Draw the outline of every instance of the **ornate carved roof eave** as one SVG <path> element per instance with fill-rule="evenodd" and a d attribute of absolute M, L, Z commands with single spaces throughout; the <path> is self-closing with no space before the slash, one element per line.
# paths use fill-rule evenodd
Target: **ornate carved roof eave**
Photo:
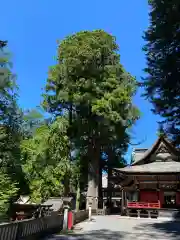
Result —
<path fill-rule="evenodd" d="M 180 156 L 180 151 L 175 148 L 167 139 L 161 136 L 160 136 L 151 148 L 145 152 L 144 156 L 139 160 L 136 162 L 131 164 L 132 166 L 140 164 L 142 162 L 146 161 L 147 158 L 151 158 L 150 157 L 158 148 L 161 142 L 164 142 L 167 147 L 168 145 L 168 147 L 172 152 L 173 153 L 178 156 Z"/>
<path fill-rule="evenodd" d="M 112 180 L 113 185 L 122 189 L 123 187 L 127 185 L 131 182 L 133 181 L 133 176 L 128 176 L 130 177 L 126 176 L 126 178 L 122 179 L 117 178 L 117 177 L 113 179 Z"/>
<path fill-rule="evenodd" d="M 112 172 L 111 180 L 112 179 L 118 178 L 120 180 L 124 180 L 126 178 L 126 174 L 122 172 L 121 172 L 116 168 L 114 168 Z"/>
<path fill-rule="evenodd" d="M 133 178 L 127 178 L 129 179 L 121 183 L 121 186 L 122 188 L 127 187 L 132 187 L 134 185 L 134 181 Z"/>
<path fill-rule="evenodd" d="M 177 173 L 173 172 L 167 172 L 169 173 L 165 172 L 154 172 L 156 173 L 152 172 L 153 173 L 149 172 L 127 172 L 126 170 L 125 174 L 127 178 L 135 176 L 141 176 L 145 175 L 143 176 L 154 175 L 154 176 L 161 175 L 173 175 L 171 174 L 176 175 L 180 175 L 180 172 L 175 172 Z"/>

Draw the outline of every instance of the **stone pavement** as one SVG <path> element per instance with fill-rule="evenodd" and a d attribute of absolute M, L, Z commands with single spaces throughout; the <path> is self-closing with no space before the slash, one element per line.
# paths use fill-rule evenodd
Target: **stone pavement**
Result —
<path fill-rule="evenodd" d="M 123 218 L 118 216 L 95 216 L 93 222 L 82 222 L 77 226 L 83 229 L 79 230 L 76 230 L 73 235 L 60 235 L 47 238 L 46 240 L 98 240 L 96 239 L 103 240 L 143 240 L 147 240 L 151 239 L 156 240 L 180 240 L 180 222 L 175 222 L 168 220 L 146 219 L 127 218 Z"/>

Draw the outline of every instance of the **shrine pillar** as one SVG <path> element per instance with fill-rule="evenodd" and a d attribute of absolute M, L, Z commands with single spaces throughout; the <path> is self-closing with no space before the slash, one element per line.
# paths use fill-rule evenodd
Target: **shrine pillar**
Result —
<path fill-rule="evenodd" d="M 180 205 L 180 192 L 176 192 L 176 203 L 179 207 Z"/>
<path fill-rule="evenodd" d="M 121 191 L 121 215 L 123 215 L 126 207 L 127 205 L 127 194 L 125 190 L 123 188 Z"/>

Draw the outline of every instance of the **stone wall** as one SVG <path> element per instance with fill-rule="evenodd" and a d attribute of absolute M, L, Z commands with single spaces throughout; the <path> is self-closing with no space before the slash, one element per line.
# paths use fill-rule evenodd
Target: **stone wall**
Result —
<path fill-rule="evenodd" d="M 74 225 L 87 219 L 88 219 L 88 210 L 83 210 L 76 212 L 77 211 L 73 211 L 73 225 Z"/>

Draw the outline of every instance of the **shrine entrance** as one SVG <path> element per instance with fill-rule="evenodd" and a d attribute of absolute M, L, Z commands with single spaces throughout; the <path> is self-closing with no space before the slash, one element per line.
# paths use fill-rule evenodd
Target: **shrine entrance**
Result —
<path fill-rule="evenodd" d="M 122 195 L 121 197 L 122 192 L 120 188 L 112 188 L 111 191 L 110 195 L 107 188 L 105 189 L 104 187 L 103 192 L 103 205 L 107 210 L 108 208 L 108 214 L 114 214 L 112 215 L 120 214 L 121 212 L 121 208 L 122 202 L 121 204 L 122 199 Z"/>
<path fill-rule="evenodd" d="M 151 217 L 155 217 L 162 216 L 166 212 L 169 214 L 174 215 L 174 211 L 180 212 L 180 151 L 173 146 L 167 139 L 162 136 L 157 139 L 155 144 L 149 149 L 138 149 L 134 151 L 133 160 L 131 166 L 127 166 L 123 168 L 119 168 L 113 169 L 113 179 L 116 185 L 118 181 L 122 188 L 125 196 L 122 202 L 122 214 L 126 214 L 129 216 L 133 216 L 134 213 L 139 217 L 146 215 L 150 218 Z"/>
<path fill-rule="evenodd" d="M 163 208 L 175 208 L 176 206 L 176 192 L 164 192 L 164 201 Z"/>

